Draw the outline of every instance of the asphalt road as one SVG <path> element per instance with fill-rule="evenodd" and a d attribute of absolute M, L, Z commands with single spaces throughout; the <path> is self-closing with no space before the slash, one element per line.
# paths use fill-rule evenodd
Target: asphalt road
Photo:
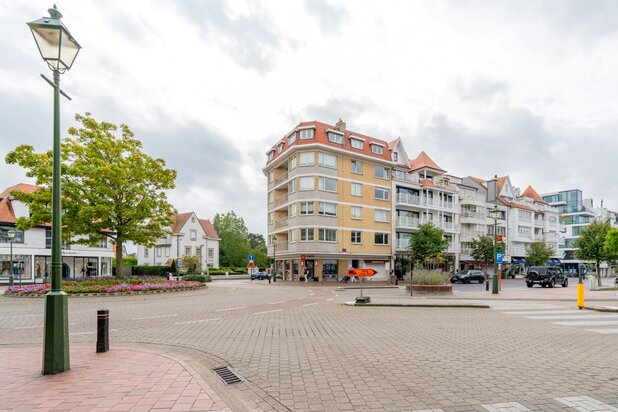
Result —
<path fill-rule="evenodd" d="M 170 352 L 183 356 L 217 391 L 228 404 L 239 410 L 367 410 L 392 411 L 434 409 L 446 411 L 511 410 L 580 410 L 577 405 L 596 401 L 601 408 L 618 407 L 618 325 L 618 314 L 600 314 L 574 310 L 570 302 L 491 300 L 492 309 L 352 307 L 341 304 L 357 295 L 358 290 L 339 290 L 335 287 L 246 281 L 213 282 L 207 290 L 186 293 L 113 297 L 69 298 L 71 344 L 94 347 L 97 309 L 110 308 L 112 350 L 117 347 L 137 347 Z M 41 344 L 44 300 L 0 297 L 0 344 L 22 347 Z M 232 366 L 245 381 L 233 386 L 224 386 L 212 372 L 213 367 Z M 372 297 L 406 302 L 410 299 L 404 289 L 377 289 L 371 291 Z M 456 288 L 479 288 L 485 285 L 457 285 Z"/>

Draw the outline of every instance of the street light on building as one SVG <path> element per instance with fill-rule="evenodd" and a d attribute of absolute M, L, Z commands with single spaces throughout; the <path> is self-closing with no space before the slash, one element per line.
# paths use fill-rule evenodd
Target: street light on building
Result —
<path fill-rule="evenodd" d="M 9 286 L 13 286 L 14 284 L 14 278 L 13 271 L 14 273 L 13 262 L 13 241 L 17 232 L 13 229 L 9 229 L 11 230 L 8 230 L 7 235 L 9 241 L 10 247 L 10 259 L 9 282 Z"/>
<path fill-rule="evenodd" d="M 45 310 L 43 361 L 43 374 L 52 374 L 62 372 L 70 369 L 70 364 L 68 330 L 68 300 L 66 295 L 62 290 L 62 269 L 61 194 L 60 119 L 59 104 L 60 94 L 70 99 L 60 88 L 59 81 L 59 75 L 70 69 L 81 47 L 75 40 L 61 21 L 62 15 L 55 6 L 48 10 L 50 16 L 27 23 L 31 30 L 41 56 L 53 73 L 53 82 L 42 76 L 54 89 L 54 108 L 52 194 L 52 238 L 51 253 L 52 257 L 51 268 L 52 280 L 51 284 L 52 290 L 46 295 Z"/>
<path fill-rule="evenodd" d="M 490 217 L 494 219 L 494 229 L 493 238 L 494 236 L 493 242 L 494 248 L 493 252 L 494 268 L 494 272 L 492 278 L 492 294 L 498 294 L 499 292 L 498 279 L 497 258 L 496 259 L 497 253 L 497 219 L 501 217 L 501 211 L 495 205 L 494 208 L 490 210 Z"/>

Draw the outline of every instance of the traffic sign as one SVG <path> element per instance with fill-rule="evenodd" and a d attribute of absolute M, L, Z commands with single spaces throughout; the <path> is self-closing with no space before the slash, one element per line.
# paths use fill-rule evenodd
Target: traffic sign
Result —
<path fill-rule="evenodd" d="M 249 254 L 248 256 L 248 260 L 251 262 L 255 260 L 254 257 L 254 255 L 253 254 Z"/>
<path fill-rule="evenodd" d="M 182 262 L 181 260 L 177 260 L 177 267 L 180 268 L 182 267 Z"/>
<path fill-rule="evenodd" d="M 503 264 L 503 253 L 501 252 L 497 252 L 496 257 L 496 263 L 499 264 Z"/>
<path fill-rule="evenodd" d="M 363 269 L 350 268 L 347 272 L 347 276 L 354 277 L 368 277 L 373 276 L 378 272 L 373 269 Z"/>
<path fill-rule="evenodd" d="M 305 255 L 301 255 L 300 258 L 301 262 L 305 262 L 306 258 L 306 257 Z"/>

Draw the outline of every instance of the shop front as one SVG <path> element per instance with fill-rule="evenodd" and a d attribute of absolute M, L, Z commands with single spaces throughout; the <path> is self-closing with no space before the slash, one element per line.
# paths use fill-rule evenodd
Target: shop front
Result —
<path fill-rule="evenodd" d="M 50 281 L 51 271 L 51 256 L 37 255 L 13 254 L 12 259 L 12 268 L 14 281 L 17 285 L 21 282 L 26 283 L 46 283 Z M 63 256 L 63 266 L 62 275 L 64 280 L 73 280 L 85 277 L 98 276 L 107 276 L 111 275 L 112 257 L 92 256 Z M 11 270 L 11 258 L 10 254 L 0 254 L 0 283 L 8 283 Z"/>

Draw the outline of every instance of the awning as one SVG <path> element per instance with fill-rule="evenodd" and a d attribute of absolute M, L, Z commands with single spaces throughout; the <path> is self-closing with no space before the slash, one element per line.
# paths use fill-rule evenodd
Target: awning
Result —
<path fill-rule="evenodd" d="M 525 260 L 526 259 L 522 258 L 513 257 L 512 259 L 512 263 L 517 264 L 525 264 Z"/>
<path fill-rule="evenodd" d="M 555 258 L 551 258 L 549 262 L 547 263 L 550 265 L 560 265 L 561 263 L 560 259 Z"/>

